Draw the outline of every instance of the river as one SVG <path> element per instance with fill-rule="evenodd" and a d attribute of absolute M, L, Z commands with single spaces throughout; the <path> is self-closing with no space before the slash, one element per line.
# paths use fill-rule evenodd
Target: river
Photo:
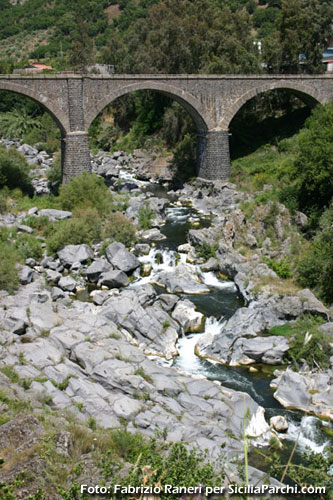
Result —
<path fill-rule="evenodd" d="M 295 463 L 303 461 L 302 454 L 310 450 L 316 453 L 325 454 L 333 445 L 333 439 L 326 431 L 332 431 L 333 425 L 314 416 L 305 415 L 298 411 L 292 411 L 284 409 L 273 396 L 273 391 L 270 387 L 271 377 L 268 373 L 270 367 L 258 366 L 258 373 L 252 373 L 245 367 L 229 367 L 200 358 L 193 352 L 200 335 L 206 332 L 218 332 L 226 320 L 233 315 L 236 310 L 244 304 L 233 282 L 220 280 L 213 272 L 201 272 L 198 265 L 187 264 L 196 270 L 204 284 L 210 289 L 209 293 L 197 295 L 182 295 L 194 303 L 198 311 L 204 314 L 206 319 L 203 333 L 189 334 L 179 339 L 178 346 L 179 355 L 173 361 L 172 365 L 183 372 L 203 375 L 209 379 L 220 381 L 224 386 L 240 391 L 246 392 L 259 404 L 265 408 L 266 420 L 275 415 L 285 415 L 289 425 L 288 432 L 279 435 L 284 445 L 280 455 L 287 459 L 297 439 L 297 446 L 294 458 Z M 172 270 L 180 263 L 186 263 L 186 254 L 178 254 L 176 250 L 178 246 L 187 242 L 187 234 L 195 220 L 200 227 L 206 226 L 210 223 L 206 218 L 200 219 L 200 215 L 189 206 L 181 206 L 177 203 L 167 209 L 166 223 L 160 230 L 168 238 L 157 243 L 147 256 L 140 257 L 141 262 L 152 264 L 153 268 L 150 277 L 138 277 L 130 286 L 136 286 L 153 281 L 154 274 L 162 270 Z M 155 196 L 167 197 L 166 191 L 162 188 L 155 185 L 148 185 L 145 189 L 153 191 Z M 252 464 L 259 466 L 259 462 L 252 458 Z"/>

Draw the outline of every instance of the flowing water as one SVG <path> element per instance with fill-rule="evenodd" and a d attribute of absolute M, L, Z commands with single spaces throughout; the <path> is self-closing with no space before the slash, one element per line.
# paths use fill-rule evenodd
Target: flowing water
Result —
<path fill-rule="evenodd" d="M 326 427 L 332 429 L 332 425 L 312 416 L 304 416 L 301 412 L 285 410 L 273 397 L 273 391 L 270 387 L 271 378 L 262 371 L 251 373 L 244 367 L 229 367 L 200 358 L 194 354 L 195 345 L 202 334 L 208 332 L 215 334 L 220 331 L 224 323 L 243 303 L 233 282 L 220 280 L 214 272 L 202 272 L 197 264 L 185 264 L 198 274 L 200 280 L 210 289 L 209 293 L 197 295 L 182 295 L 194 303 L 197 309 L 206 316 L 205 328 L 203 333 L 192 334 L 181 337 L 178 344 L 179 356 L 173 361 L 173 366 L 187 373 L 200 374 L 212 380 L 218 380 L 225 386 L 240 391 L 247 392 L 259 404 L 265 408 L 266 419 L 276 415 L 285 415 L 288 421 L 289 427 L 287 433 L 279 436 L 285 441 L 284 452 L 287 458 L 296 440 L 298 443 L 295 461 L 300 461 L 301 454 L 309 450 L 318 453 L 326 453 L 333 440 L 324 432 Z M 168 238 L 157 243 L 147 256 L 139 257 L 143 263 L 150 263 L 153 267 L 151 275 L 143 278 L 138 275 L 136 280 L 130 286 L 136 286 L 154 281 L 154 277 L 161 271 L 172 271 L 179 263 L 186 263 L 186 254 L 177 254 L 176 250 L 179 245 L 187 242 L 187 231 L 194 226 L 191 221 L 198 220 L 201 227 L 209 225 L 207 219 L 200 220 L 198 215 L 191 208 L 177 206 L 168 208 L 166 223 L 161 230 Z"/>

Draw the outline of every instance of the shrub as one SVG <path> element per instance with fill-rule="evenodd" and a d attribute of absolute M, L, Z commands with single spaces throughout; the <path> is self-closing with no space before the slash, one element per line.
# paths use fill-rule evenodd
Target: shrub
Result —
<path fill-rule="evenodd" d="M 60 183 L 62 179 L 62 175 L 61 162 L 60 156 L 57 156 L 54 160 L 52 166 L 47 175 L 49 185 L 51 185 L 55 183 Z"/>
<path fill-rule="evenodd" d="M 316 317 L 308 315 L 304 315 L 293 322 L 271 328 L 268 332 L 273 335 L 281 335 L 289 338 L 289 342 L 290 348 L 286 355 L 286 359 L 293 363 L 295 369 L 299 369 L 299 364 L 304 358 L 312 368 L 317 368 L 318 364 L 322 368 L 328 368 L 333 351 L 329 336 L 317 328 L 325 321 L 320 317 Z"/>
<path fill-rule="evenodd" d="M 150 229 L 152 226 L 152 220 L 155 216 L 156 215 L 154 211 L 150 208 L 150 206 L 146 203 L 144 206 L 139 209 L 138 216 L 139 225 L 141 229 L 146 230 Z"/>
<path fill-rule="evenodd" d="M 5 290 L 12 294 L 18 287 L 19 283 L 19 279 L 17 267 L 17 263 L 20 261 L 20 257 L 16 249 L 11 245 L 5 242 L 0 242 L 0 253 L 1 257 L 0 262 L 0 289 Z"/>
<path fill-rule="evenodd" d="M 278 261 L 264 257 L 263 259 L 266 263 L 280 278 L 285 279 L 291 278 L 293 274 L 290 265 L 285 259 L 280 259 L 282 260 Z"/>
<path fill-rule="evenodd" d="M 6 186 L 10 189 L 20 188 L 24 194 L 25 193 L 31 195 L 33 194 L 33 190 L 28 173 L 29 171 L 29 167 L 23 156 L 15 150 L 7 150 L 0 146 L 0 189 Z"/>
<path fill-rule="evenodd" d="M 332 303 L 333 299 L 333 247 L 332 243 L 333 239 L 333 205 L 320 217 L 320 229 L 308 249 L 304 251 L 299 260 L 297 268 L 298 274 L 298 281 L 303 286 L 307 286 L 315 290 L 320 296 L 324 300 L 328 303 Z"/>
<path fill-rule="evenodd" d="M 33 236 L 29 234 L 18 234 L 15 242 L 15 246 L 19 253 L 24 259 L 29 258 L 33 258 L 36 260 L 40 259 L 43 253 L 40 241 L 39 241 Z"/>
<path fill-rule="evenodd" d="M 127 217 L 119 212 L 114 212 L 105 224 L 103 234 L 103 239 L 121 242 L 128 247 L 132 246 L 136 241 L 136 231 L 134 226 L 131 220 Z"/>
<path fill-rule="evenodd" d="M 54 226 L 54 231 L 51 236 L 47 239 L 47 250 L 49 254 L 54 254 L 66 245 L 75 244 L 81 244 L 85 243 L 89 244 L 101 238 L 101 221 L 96 209 L 89 208 L 84 210 L 80 210 L 76 212 L 76 216 L 72 218 L 57 222 Z"/>
<path fill-rule="evenodd" d="M 211 245 L 206 242 L 202 242 L 204 243 L 201 245 L 196 246 L 196 252 L 200 258 L 207 260 L 212 257 L 215 258 L 216 256 L 216 252 L 218 248 L 218 244 Z"/>
<path fill-rule="evenodd" d="M 96 175 L 85 172 L 78 176 L 72 179 L 69 184 L 63 184 L 59 190 L 59 203 L 63 209 L 72 211 L 77 209 L 90 207 L 96 209 L 96 210 L 100 216 L 104 216 L 113 211 L 113 200 L 109 191 L 102 178 L 101 178 Z"/>

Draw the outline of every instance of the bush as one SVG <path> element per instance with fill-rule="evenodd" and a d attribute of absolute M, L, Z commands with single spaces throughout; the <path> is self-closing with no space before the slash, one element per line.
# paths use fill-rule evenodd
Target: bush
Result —
<path fill-rule="evenodd" d="M 13 149 L 7 150 L 0 146 L 0 189 L 6 186 L 10 189 L 14 189 L 19 188 L 24 193 L 31 195 L 33 194 L 33 190 L 29 176 L 29 167 L 26 161 L 22 155 Z"/>
<path fill-rule="evenodd" d="M 50 170 L 49 171 L 47 175 L 48 181 L 49 186 L 50 186 L 55 183 L 60 183 L 62 180 L 62 175 L 61 160 L 59 155 L 55 158 Z"/>
<path fill-rule="evenodd" d="M 212 245 L 208 244 L 207 242 L 203 242 L 203 244 L 201 245 L 196 246 L 196 252 L 199 257 L 204 259 L 207 260 L 212 257 L 215 258 L 216 256 L 216 252 L 218 248 L 218 244 Z"/>
<path fill-rule="evenodd" d="M 333 350 L 330 344 L 330 339 L 328 335 L 318 330 L 318 326 L 324 322 L 322 318 L 308 315 L 304 315 L 293 322 L 271 328 L 268 332 L 272 335 L 281 335 L 289 338 L 289 342 L 290 348 L 285 356 L 293 364 L 296 371 L 303 358 L 313 368 L 317 368 L 318 364 L 322 368 L 328 368 L 330 363 L 330 358 L 333 354 Z"/>
<path fill-rule="evenodd" d="M 150 206 L 146 203 L 144 206 L 139 209 L 138 216 L 139 225 L 141 229 L 146 230 L 150 229 L 152 226 L 152 220 L 155 216 L 156 215 L 154 211 L 150 208 Z"/>
<path fill-rule="evenodd" d="M 47 250 L 49 254 L 54 254 L 66 245 L 75 244 L 84 244 L 82 243 L 90 244 L 94 241 L 97 241 L 101 239 L 101 220 L 96 209 L 90 208 L 84 210 L 80 210 L 75 213 L 75 217 L 57 222 L 54 226 L 54 231 L 51 236 L 47 239 Z"/>
<path fill-rule="evenodd" d="M 39 241 L 33 236 L 29 234 L 24 233 L 17 236 L 15 243 L 15 247 L 23 259 L 32 258 L 36 260 L 40 259 L 43 253 L 40 241 Z"/>
<path fill-rule="evenodd" d="M 109 191 L 102 178 L 101 178 L 96 175 L 85 172 L 78 176 L 72 179 L 69 184 L 63 184 L 59 190 L 59 203 L 63 209 L 72 211 L 76 209 L 89 207 L 97 210 L 99 216 L 105 216 L 114 210 L 113 200 Z"/>
<path fill-rule="evenodd" d="M 297 267 L 299 283 L 303 286 L 307 286 L 315 290 L 323 300 L 330 304 L 333 302 L 333 215 L 333 205 L 320 217 L 320 229 L 314 239 L 309 248 L 302 254 Z"/>
<path fill-rule="evenodd" d="M 280 278 L 285 279 L 291 278 L 293 274 L 290 265 L 285 259 L 280 259 L 282 260 L 278 261 L 264 257 L 263 259 L 266 263 Z"/>
<path fill-rule="evenodd" d="M 299 136 L 299 153 L 295 163 L 295 179 L 298 179 L 297 183 L 299 188 L 299 205 L 301 210 L 308 214 L 313 213 L 321 214 L 326 207 L 328 207 L 333 195 L 333 102 L 323 106 L 317 106 L 306 122 L 305 126 Z"/>
<path fill-rule="evenodd" d="M 130 219 L 124 215 L 119 212 L 115 212 L 104 225 L 103 238 L 104 239 L 121 242 L 128 247 L 133 246 L 136 241 L 136 231 L 134 226 Z M 109 244 L 109 242 L 106 243 Z"/>
<path fill-rule="evenodd" d="M 18 274 L 17 265 L 20 261 L 20 257 L 18 253 L 15 248 L 11 245 L 5 242 L 0 242 L 0 253 L 1 257 L 0 262 L 0 289 L 5 290 L 10 293 L 14 293 L 17 289 L 19 284 L 19 278 Z"/>

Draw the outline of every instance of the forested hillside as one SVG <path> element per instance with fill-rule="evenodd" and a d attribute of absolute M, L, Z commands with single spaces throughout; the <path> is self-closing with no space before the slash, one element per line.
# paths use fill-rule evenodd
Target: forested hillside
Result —
<path fill-rule="evenodd" d="M 330 35 L 332 12 L 332 4 L 326 0 L 199 0 L 193 2 L 186 0 L 122 0 L 118 3 L 107 0 L 54 0 L 28 0 L 22 5 L 13 5 L 7 0 L 0 0 L 0 68 L 2 72 L 25 65 L 29 59 L 43 59 L 55 69 L 83 69 L 85 65 L 93 61 L 115 65 L 115 72 L 231 73 L 276 72 L 283 71 L 294 72 L 303 71 L 304 65 L 300 64 L 299 55 L 304 54 L 306 61 L 306 70 L 310 72 L 322 72 L 321 55 Z"/>

